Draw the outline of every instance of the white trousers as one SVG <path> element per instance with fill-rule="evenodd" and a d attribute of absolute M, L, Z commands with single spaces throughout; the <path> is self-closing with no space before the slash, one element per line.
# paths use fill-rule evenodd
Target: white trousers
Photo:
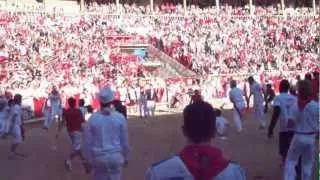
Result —
<path fill-rule="evenodd" d="M 139 105 L 139 112 L 141 117 L 146 117 L 147 115 L 148 110 L 147 107 L 147 102 L 140 102 Z"/>
<path fill-rule="evenodd" d="M 234 106 L 233 112 L 233 116 L 234 122 L 236 126 L 238 132 L 241 132 L 242 130 L 242 123 L 241 118 L 239 113 Z M 240 111 L 241 115 L 243 115 L 245 108 L 244 106 L 239 106 L 241 105 L 237 106 L 238 110 Z"/>
<path fill-rule="evenodd" d="M 302 180 L 311 180 L 314 178 L 312 174 L 312 172 L 315 160 L 315 150 L 316 136 L 314 135 L 307 135 L 295 134 L 291 142 L 290 147 L 288 151 L 287 158 L 285 164 L 284 180 L 295 180 L 296 176 L 295 166 L 297 165 L 300 155 L 301 157 L 301 166 L 302 172 L 301 174 Z"/>
<path fill-rule="evenodd" d="M 253 107 L 254 113 L 254 118 L 259 121 L 260 125 L 260 126 L 265 127 L 266 127 L 266 121 L 264 112 L 264 108 L 263 103 L 259 103 L 257 101 L 257 103 L 255 102 Z"/>
<path fill-rule="evenodd" d="M 147 116 L 154 116 L 155 114 L 155 110 L 156 106 L 155 101 L 147 101 Z"/>
<path fill-rule="evenodd" d="M 95 159 L 92 164 L 94 172 L 94 180 L 121 180 L 122 171 L 124 162 L 124 159 L 121 153 L 105 153 L 105 154 L 95 158 Z"/>

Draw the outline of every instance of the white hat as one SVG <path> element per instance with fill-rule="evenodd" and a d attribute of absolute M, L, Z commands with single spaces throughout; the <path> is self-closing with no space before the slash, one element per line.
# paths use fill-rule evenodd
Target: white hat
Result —
<path fill-rule="evenodd" d="M 111 89 L 110 87 L 105 87 L 101 89 L 98 95 L 98 98 L 101 103 L 108 103 L 114 100 L 114 93 Z"/>

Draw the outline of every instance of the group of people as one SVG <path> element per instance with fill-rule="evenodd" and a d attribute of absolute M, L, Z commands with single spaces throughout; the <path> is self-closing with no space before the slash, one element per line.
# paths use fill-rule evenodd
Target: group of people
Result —
<path fill-rule="evenodd" d="M 182 6 L 161 7 L 153 14 L 146 8 L 130 5 L 121 6 L 120 15 L 105 15 L 101 12 L 112 14 L 116 11 L 116 6 L 111 4 L 104 6 L 89 6 L 83 15 L 75 16 L 67 16 L 62 13 L 56 14 L 13 12 L 0 12 L 0 31 L 2 42 L 0 46 L 1 82 L 0 116 L 0 135 L 5 138 L 11 135 L 14 137 L 10 152 L 10 159 L 24 156 L 16 151 L 24 138 L 22 109 L 23 97 L 30 96 L 36 99 L 44 98 L 41 108 L 44 116 L 43 129 L 48 130 L 53 128 L 52 124 L 58 123 L 57 133 L 53 140 L 57 138 L 64 124 L 72 142 L 72 151 L 65 163 L 67 169 L 72 170 L 72 159 L 77 156 L 81 158 L 87 174 L 93 169 L 95 180 L 108 179 L 121 180 L 122 168 L 128 164 L 129 158 L 128 128 L 126 121 L 127 111 L 121 104 L 137 105 L 141 117 L 155 116 L 156 102 L 169 102 L 172 108 L 178 103 L 184 107 L 192 96 L 191 102 L 183 110 L 183 133 L 189 142 L 179 154 L 149 168 L 145 177 L 150 180 L 175 178 L 186 179 L 228 179 L 245 180 L 246 176 L 240 165 L 226 160 L 219 149 L 212 147 L 210 143 L 216 132 L 220 135 L 225 133 L 221 110 L 215 110 L 210 103 L 214 103 L 213 97 L 228 97 L 233 106 L 233 117 L 238 133 L 243 130 L 242 121 L 253 96 L 253 112 L 262 130 L 268 126 L 265 114 L 272 103 L 273 115 L 268 131 L 268 137 L 272 137 L 276 121 L 280 120 L 279 150 L 284 166 L 285 180 L 293 180 L 296 175 L 295 167 L 301 157 L 299 176 L 303 179 L 310 180 L 314 163 L 315 139 L 319 132 L 319 73 L 306 75 L 305 80 L 295 79 L 297 69 L 303 72 L 318 70 L 320 49 L 319 24 L 319 17 L 311 16 L 305 11 L 297 12 L 302 17 L 245 16 L 245 9 L 223 7 L 218 16 L 212 8 L 202 9 L 195 6 L 190 7 L 188 15 L 184 14 Z M 204 78 L 172 80 L 152 76 L 144 83 L 147 73 L 136 55 L 122 52 L 118 45 L 127 43 L 146 43 L 154 46 Z M 256 8 L 256 13 L 275 12 L 271 9 Z M 248 74 L 256 74 L 259 76 L 247 78 Z M 276 81 L 273 85 L 266 83 L 272 79 Z M 82 136 L 85 145 L 81 148 Z M 275 91 L 281 92 L 277 97 Z"/>

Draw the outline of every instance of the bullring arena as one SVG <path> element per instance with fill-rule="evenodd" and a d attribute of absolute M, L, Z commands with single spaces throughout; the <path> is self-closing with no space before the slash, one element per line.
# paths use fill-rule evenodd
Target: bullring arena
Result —
<path fill-rule="evenodd" d="M 57 150 L 53 149 L 50 142 L 55 133 L 53 130 L 48 135 L 41 127 L 40 122 L 33 122 L 26 125 L 26 131 L 27 135 L 26 140 L 20 151 L 27 155 L 25 158 L 12 161 L 7 158 L 9 143 L 5 140 L 0 140 L 0 169 L 1 179 L 8 180 L 14 180 L 18 179 L 29 180 L 39 179 L 56 180 L 87 180 L 92 177 L 85 173 L 79 159 L 75 161 L 72 173 L 65 171 L 63 163 L 70 149 L 70 141 L 65 131 L 62 132 L 57 142 Z M 132 116 L 128 119 L 129 135 L 129 141 L 131 145 L 130 159 L 128 167 L 124 171 L 124 180 L 140 180 L 144 179 L 146 169 L 154 163 L 167 158 L 179 152 L 185 143 L 185 140 L 181 131 L 182 119 L 181 113 L 163 112 L 157 112 L 158 116 L 145 119 L 142 119 L 136 116 Z M 229 159 L 240 163 L 244 168 L 246 172 L 248 180 L 278 180 L 282 179 L 282 171 L 278 154 L 278 137 L 276 136 L 272 139 L 267 139 L 267 131 L 258 129 L 258 122 L 253 118 L 251 110 L 245 115 L 243 124 L 244 128 L 243 133 L 237 133 L 232 120 L 232 110 L 225 110 L 223 114 L 230 124 L 227 130 L 227 139 L 214 138 L 213 143 L 222 150 L 224 156 Z M 216 107 L 221 104 L 221 100 L 216 100 Z M 270 120 L 270 113 L 267 115 Z M 278 134 L 276 129 L 275 134 Z"/>

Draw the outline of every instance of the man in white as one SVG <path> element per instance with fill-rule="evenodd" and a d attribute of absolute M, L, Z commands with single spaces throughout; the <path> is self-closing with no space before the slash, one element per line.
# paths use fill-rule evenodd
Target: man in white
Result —
<path fill-rule="evenodd" d="M 2 98 L 0 98 L 0 137 L 7 133 L 7 110 L 6 112 L 7 103 L 6 99 Z"/>
<path fill-rule="evenodd" d="M 226 160 L 222 155 L 221 150 L 212 145 L 211 141 L 214 136 L 215 132 L 216 115 L 212 106 L 205 102 L 200 101 L 189 105 L 183 110 L 183 125 L 182 130 L 188 142 L 180 153 L 166 160 L 161 161 L 151 166 L 147 171 L 146 176 L 146 180 L 167 180 L 171 179 L 196 180 L 202 179 L 211 180 L 245 180 L 246 178 L 245 174 L 241 167 L 237 164 Z"/>
<path fill-rule="evenodd" d="M 44 123 L 44 127 L 45 129 L 49 129 L 52 123 L 56 120 L 60 121 L 59 120 L 61 119 L 62 111 L 62 101 L 59 93 L 56 89 L 55 87 L 54 87 L 48 98 L 48 100 L 50 103 L 50 112 L 46 112 L 50 114 L 46 115 L 48 116 L 45 121 Z"/>
<path fill-rule="evenodd" d="M 112 105 L 114 98 L 114 92 L 109 88 L 102 88 L 98 96 L 100 103 L 101 109 L 90 117 L 87 124 L 85 128 L 85 140 L 86 158 L 88 162 L 92 167 L 94 171 L 94 180 L 121 180 L 122 171 L 123 167 L 127 165 L 128 161 L 129 148 L 128 139 L 128 134 L 127 123 L 124 116 L 118 112 L 114 110 Z"/>
<path fill-rule="evenodd" d="M 155 90 L 151 85 L 152 84 L 149 84 L 146 89 L 145 94 L 146 92 L 147 102 L 147 116 L 154 116 L 155 114 L 156 103 L 155 101 L 156 97 Z"/>
<path fill-rule="evenodd" d="M 253 105 L 254 115 L 255 119 L 260 121 L 260 129 L 264 129 L 266 125 L 266 120 L 264 116 L 264 106 L 263 104 L 264 100 L 263 95 L 263 91 L 260 84 L 259 83 L 255 81 L 253 77 L 249 77 L 248 80 L 250 87 L 250 94 L 248 100 L 247 105 L 249 108 L 250 99 L 253 94 Z"/>
<path fill-rule="evenodd" d="M 315 163 L 316 145 L 317 141 L 316 140 L 319 135 L 319 103 L 313 100 L 312 93 L 312 83 L 308 80 L 298 81 L 298 101 L 297 105 L 292 108 L 290 112 L 289 119 L 289 125 L 291 124 L 291 120 L 295 125 L 295 133 L 290 146 L 287 156 L 285 165 L 285 169 L 284 180 L 295 180 L 296 176 L 295 167 L 297 165 L 299 157 L 301 156 L 302 164 L 301 163 L 302 171 L 301 175 L 303 180 L 309 180 L 313 179 L 313 170 Z"/>
<path fill-rule="evenodd" d="M 245 105 L 244 94 L 242 90 L 238 88 L 237 89 L 237 84 L 235 80 L 231 80 L 230 82 L 230 86 L 231 90 L 229 92 L 229 98 L 233 105 L 233 118 L 236 125 L 237 131 L 240 132 L 242 131 L 242 124 L 241 119 L 243 115 L 245 109 Z"/>
<path fill-rule="evenodd" d="M 22 126 L 22 108 L 21 110 L 22 97 L 20 94 L 16 94 L 14 97 L 14 103 L 12 115 L 9 116 L 11 123 L 10 131 L 14 138 L 11 146 L 9 159 L 10 158 L 11 159 L 17 157 L 15 156 L 20 156 L 22 155 L 16 152 L 18 146 L 22 143 L 24 134 L 23 135 Z"/>
<path fill-rule="evenodd" d="M 273 132 L 276 124 L 278 120 L 280 120 L 279 141 L 279 153 L 282 159 L 282 164 L 284 164 L 290 144 L 294 134 L 294 128 L 292 127 L 288 127 L 288 121 L 289 117 L 290 109 L 297 105 L 297 98 L 294 96 L 289 94 L 290 84 L 288 80 L 282 80 L 280 83 L 279 89 L 280 93 L 279 95 L 275 97 L 273 105 L 273 113 L 270 125 L 268 131 L 268 137 L 271 138 L 273 137 Z"/>
<path fill-rule="evenodd" d="M 139 109 L 140 117 L 143 118 L 147 117 L 148 108 L 147 107 L 147 97 L 144 91 L 141 91 L 139 102 Z"/>

